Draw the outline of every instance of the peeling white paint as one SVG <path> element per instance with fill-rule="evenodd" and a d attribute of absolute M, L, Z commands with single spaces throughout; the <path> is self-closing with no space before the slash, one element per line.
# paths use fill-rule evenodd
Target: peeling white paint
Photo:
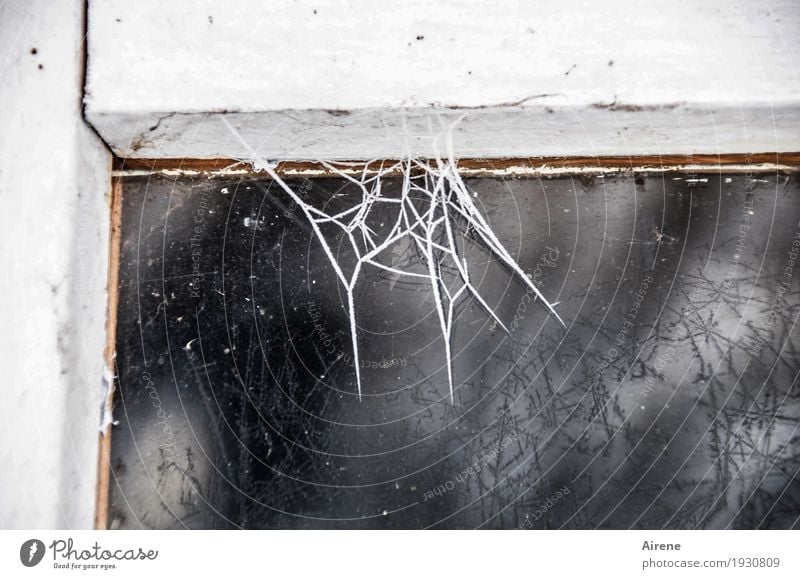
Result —
<path fill-rule="evenodd" d="M 98 409 L 105 400 L 103 391 L 109 216 L 110 155 L 81 117 L 81 51 L 83 3 L 77 0 L 57 2 L 12 0 L 0 3 L 0 176 L 0 301 L 2 328 L 0 335 L 0 366 L 3 375 L 0 390 L 0 527 L 13 529 L 92 528 L 94 514 L 98 443 Z"/>
<path fill-rule="evenodd" d="M 224 3 L 217 1 L 106 0 L 91 3 L 87 111 L 98 131 L 122 157 L 253 158 L 231 138 L 222 120 L 232 123 L 263 159 L 358 159 L 416 157 L 435 158 L 442 145 L 441 127 L 462 119 L 452 141 L 458 158 L 768 152 L 800 150 L 800 80 L 796 71 L 800 52 L 800 4 L 795 0 L 745 0 L 706 0 L 702 2 L 542 0 L 537 2 L 460 0 L 377 3 L 371 0 L 310 0 Z"/>
<path fill-rule="evenodd" d="M 102 385 L 102 400 L 100 414 L 99 432 L 105 436 L 109 426 L 117 425 L 118 421 L 113 418 L 114 375 L 111 369 L 106 365 L 103 370 Z"/>

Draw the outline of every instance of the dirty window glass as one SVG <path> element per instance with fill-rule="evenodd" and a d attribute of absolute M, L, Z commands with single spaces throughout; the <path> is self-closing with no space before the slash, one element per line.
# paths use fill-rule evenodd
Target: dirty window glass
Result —
<path fill-rule="evenodd" d="M 111 528 L 500 528 L 789 528 L 796 519 L 800 494 L 797 424 L 800 419 L 797 256 L 800 240 L 800 182 L 796 175 L 692 175 L 678 173 L 541 179 L 470 178 L 466 183 L 492 232 L 565 321 L 563 328 L 524 282 L 467 230 L 462 258 L 469 263 L 471 280 L 496 318 L 470 294 L 454 307 L 451 339 L 452 398 L 437 299 L 428 282 L 391 271 L 419 267 L 416 243 L 399 244 L 382 256 L 387 268 L 366 267 L 354 291 L 359 353 L 356 360 L 345 291 L 305 215 L 274 181 L 254 178 L 125 177 L 117 340 L 110 518 Z M 348 211 L 360 196 L 357 186 L 341 178 L 286 180 L 302 198 L 332 215 Z M 345 234 L 331 233 L 331 250 L 342 264 L 353 264 Z M 372 214 L 376 233 L 397 214 L 389 202 Z M 403 179 L 386 177 L 381 195 L 398 196 Z M 452 264 L 441 264 L 445 284 L 458 273 Z"/>

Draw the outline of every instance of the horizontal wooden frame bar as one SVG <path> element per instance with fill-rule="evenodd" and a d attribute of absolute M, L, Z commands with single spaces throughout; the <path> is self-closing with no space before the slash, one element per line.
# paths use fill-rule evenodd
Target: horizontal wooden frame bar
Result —
<path fill-rule="evenodd" d="M 551 157 L 516 159 L 483 159 L 475 158 L 459 160 L 459 167 L 466 176 L 520 177 L 553 176 L 573 174 L 595 174 L 625 172 L 668 172 L 677 171 L 701 173 L 737 172 L 794 172 L 800 169 L 800 152 L 790 153 L 773 153 L 704 155 L 674 155 L 631 157 Z M 116 160 L 114 170 L 117 176 L 141 174 L 160 174 L 180 176 L 255 176 L 264 174 L 254 169 L 250 163 L 234 159 L 195 159 L 183 158 L 143 159 L 130 158 Z M 276 171 L 286 177 L 322 178 L 336 175 L 321 162 L 299 161 L 283 161 L 276 164 Z M 333 164 L 347 174 L 357 174 L 374 172 L 382 165 L 394 163 L 395 159 L 368 161 L 337 161 Z"/>

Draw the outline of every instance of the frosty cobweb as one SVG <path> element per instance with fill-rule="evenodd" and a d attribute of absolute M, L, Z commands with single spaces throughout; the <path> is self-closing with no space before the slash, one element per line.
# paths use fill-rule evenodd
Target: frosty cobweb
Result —
<path fill-rule="evenodd" d="M 450 399 L 454 399 L 453 357 L 451 352 L 455 309 L 460 300 L 468 296 L 475 300 L 497 324 L 507 332 L 506 326 L 472 283 L 469 264 L 463 252 L 469 236 L 480 243 L 527 286 L 557 320 L 565 325 L 553 306 L 542 294 L 501 243 L 473 200 L 473 195 L 462 180 L 455 158 L 428 160 L 408 158 L 397 161 L 364 163 L 361 174 L 356 176 L 329 162 L 322 163 L 328 170 L 353 184 L 360 193 L 360 200 L 349 208 L 331 214 L 307 202 L 278 175 L 273 165 L 261 159 L 234 127 L 224 121 L 232 133 L 253 156 L 253 166 L 269 175 L 302 211 L 343 287 L 346 298 L 359 399 L 362 391 L 357 326 L 358 309 L 355 302 L 355 289 L 365 268 L 374 267 L 402 277 L 413 278 L 430 284 L 444 344 Z M 409 243 L 416 249 L 417 267 L 401 269 L 395 264 L 389 265 L 379 259 L 399 243 Z M 346 271 L 331 249 L 331 236 L 322 231 L 334 225 L 340 239 L 343 235 L 355 257 L 354 265 Z M 392 224 L 377 233 L 369 219 L 388 204 L 397 212 Z M 399 195 L 385 195 L 381 187 L 386 176 L 400 174 L 403 186 Z M 456 273 L 457 283 L 445 284 L 444 270 Z"/>

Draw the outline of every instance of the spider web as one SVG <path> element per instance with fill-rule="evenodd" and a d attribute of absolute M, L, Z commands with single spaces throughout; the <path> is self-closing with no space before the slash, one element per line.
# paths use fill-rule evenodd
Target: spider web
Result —
<path fill-rule="evenodd" d="M 345 291 L 358 393 L 361 400 L 362 389 L 357 328 L 357 310 L 354 296 L 356 286 L 366 266 L 371 266 L 399 276 L 424 280 L 430 284 L 445 347 L 450 399 L 454 401 L 454 384 L 452 356 L 452 340 L 455 307 L 463 297 L 471 296 L 500 327 L 508 333 L 508 329 L 472 283 L 468 261 L 463 255 L 465 246 L 471 239 L 477 241 L 526 284 L 549 311 L 563 326 L 564 322 L 535 285 L 501 243 L 473 201 L 473 196 L 464 183 L 452 155 L 447 160 L 437 159 L 433 162 L 410 158 L 391 163 L 381 162 L 378 170 L 370 169 L 371 163 L 364 163 L 360 177 L 354 177 L 330 162 L 322 162 L 327 169 L 356 186 L 362 199 L 354 205 L 331 215 L 305 201 L 276 173 L 274 166 L 260 158 L 234 127 L 223 119 L 230 131 L 252 155 L 254 169 L 265 171 L 304 213 Z M 379 260 L 400 243 L 410 243 L 415 249 L 423 273 L 389 265 Z M 334 226 L 340 240 L 344 235 L 355 257 L 355 264 L 348 269 L 333 255 L 330 236 L 324 233 L 322 227 Z M 385 196 L 382 190 L 383 178 L 389 175 L 403 175 L 400 196 Z M 393 207 L 397 211 L 395 221 L 379 232 L 373 218 L 380 210 Z M 449 287 L 445 280 L 445 270 L 455 273 L 456 282 Z"/>

